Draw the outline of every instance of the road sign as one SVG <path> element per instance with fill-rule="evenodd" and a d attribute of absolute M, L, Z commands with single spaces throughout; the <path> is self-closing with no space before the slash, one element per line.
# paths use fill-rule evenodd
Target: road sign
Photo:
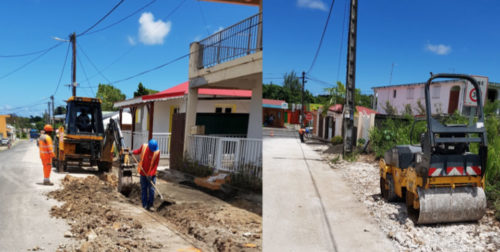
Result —
<path fill-rule="evenodd" d="M 311 112 L 308 112 L 306 115 L 306 120 L 311 121 L 313 120 L 313 116 Z"/>
<path fill-rule="evenodd" d="M 469 106 L 473 107 L 477 106 L 477 93 L 475 88 L 474 87 L 471 83 L 467 81 L 466 91 L 465 96 L 464 102 L 464 106 Z M 477 76 L 473 76 L 479 84 L 483 106 L 484 106 L 486 98 L 487 87 L 488 85 L 488 77 Z"/>

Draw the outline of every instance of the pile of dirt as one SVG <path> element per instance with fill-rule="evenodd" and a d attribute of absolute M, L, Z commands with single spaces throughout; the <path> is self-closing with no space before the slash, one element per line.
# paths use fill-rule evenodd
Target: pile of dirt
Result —
<path fill-rule="evenodd" d="M 154 207 L 159 210 L 156 213 L 164 217 L 178 232 L 191 237 L 217 251 L 262 251 L 262 217 L 252 212 L 236 207 L 217 198 L 186 186 L 173 183 L 161 183 L 157 185 L 168 203 L 168 206 L 159 209 L 160 201 L 158 196 L 155 200 Z M 138 184 L 134 184 L 128 199 L 135 204 L 141 204 L 140 197 L 141 190 Z"/>
<path fill-rule="evenodd" d="M 355 195 L 359 201 L 363 202 L 371 216 L 376 220 L 381 228 L 399 250 L 406 251 L 500 251 L 500 223 L 494 219 L 493 209 L 488 209 L 486 215 L 478 222 L 455 223 L 427 225 L 416 225 L 408 215 L 405 202 L 388 202 L 383 199 L 380 194 L 379 183 L 379 174 L 378 161 L 374 160 L 373 156 L 360 156 L 359 160 L 363 162 L 348 162 L 336 159 L 334 155 L 323 151 L 329 148 L 325 146 L 316 146 L 315 150 L 321 153 L 326 161 L 337 160 L 335 163 L 329 163 L 333 168 L 342 172 L 344 178 L 349 181 Z"/>
<path fill-rule="evenodd" d="M 85 178 L 78 178 L 68 175 L 62 180 L 63 189 L 50 192 L 48 196 L 64 203 L 62 206 L 54 206 L 51 210 L 51 215 L 57 218 L 61 218 L 66 219 L 71 228 L 70 232 L 65 233 L 65 237 L 71 237 L 81 240 L 79 251 L 139 251 L 161 249 L 163 244 L 150 241 L 145 238 L 142 233 L 142 224 L 131 217 L 124 216 L 115 210 L 108 204 L 111 200 L 124 201 L 120 194 L 116 190 L 113 185 L 116 179 L 112 177 L 104 176 L 102 180 L 95 176 L 89 176 Z"/>

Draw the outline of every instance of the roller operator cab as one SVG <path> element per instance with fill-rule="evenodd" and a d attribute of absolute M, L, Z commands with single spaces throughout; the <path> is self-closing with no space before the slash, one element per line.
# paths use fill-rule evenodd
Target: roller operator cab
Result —
<path fill-rule="evenodd" d="M 486 208 L 486 199 L 484 189 L 484 179 L 487 157 L 487 142 L 481 96 L 477 94 L 476 115 L 470 114 L 469 124 L 446 124 L 431 114 L 430 88 L 433 80 L 439 78 L 463 80 L 466 86 L 468 81 L 479 91 L 479 86 L 475 79 L 469 75 L 451 74 L 437 74 L 432 76 L 425 85 L 426 115 L 426 131 L 422 134 L 419 145 L 402 145 L 396 146 L 385 153 L 384 158 L 380 160 L 380 189 L 384 198 L 389 201 L 402 200 L 406 201 L 408 212 L 417 224 L 424 224 L 450 222 L 473 221 L 479 220 L 484 216 Z M 471 144 L 476 144 L 478 148 L 475 153 L 470 152 Z"/>

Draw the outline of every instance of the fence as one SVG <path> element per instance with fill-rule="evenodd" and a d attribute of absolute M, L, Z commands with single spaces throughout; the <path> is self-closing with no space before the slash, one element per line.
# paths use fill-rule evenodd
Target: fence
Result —
<path fill-rule="evenodd" d="M 247 175 L 251 175 L 257 177 L 262 178 L 262 139 L 256 139 L 229 137 L 203 136 L 199 135 L 189 136 L 188 154 L 190 158 L 202 165 L 226 172 L 235 173 L 243 173 Z"/>
<path fill-rule="evenodd" d="M 202 67 L 204 68 L 209 67 L 228 61 L 262 50 L 262 13 L 259 13 L 216 33 L 200 41 L 202 53 Z"/>
<path fill-rule="evenodd" d="M 160 152 L 161 157 L 170 157 L 170 139 L 171 133 L 153 133 L 153 138 L 158 141 L 158 145 Z M 138 131 L 133 133 L 134 139 L 134 145 L 132 149 L 136 149 L 140 147 L 144 143 L 148 142 L 148 131 Z M 131 143 L 132 137 L 131 131 L 122 131 L 123 136 L 124 138 L 124 142 L 127 147 L 130 147 Z"/>

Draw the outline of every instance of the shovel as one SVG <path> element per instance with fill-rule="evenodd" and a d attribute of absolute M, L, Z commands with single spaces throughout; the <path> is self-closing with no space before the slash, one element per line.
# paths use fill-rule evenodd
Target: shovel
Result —
<path fill-rule="evenodd" d="M 161 204 L 158 206 L 157 211 L 159 211 L 165 207 L 171 204 L 170 202 L 166 201 L 160 191 L 150 179 L 146 176 L 147 181 L 148 180 L 160 197 L 161 201 Z M 131 155 L 137 164 L 139 164 L 138 160 L 136 159 L 134 155 Z M 142 172 L 145 173 L 141 165 L 141 167 L 140 167 Z"/>

